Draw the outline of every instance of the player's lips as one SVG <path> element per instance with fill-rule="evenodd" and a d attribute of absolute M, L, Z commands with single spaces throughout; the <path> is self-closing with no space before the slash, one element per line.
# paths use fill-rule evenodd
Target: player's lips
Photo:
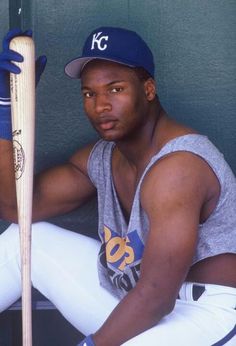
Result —
<path fill-rule="evenodd" d="M 115 125 L 115 121 L 106 121 L 108 122 L 100 123 L 99 126 L 102 130 L 108 130 L 112 129 Z"/>
<path fill-rule="evenodd" d="M 96 122 L 97 126 L 103 130 L 108 130 L 112 129 L 115 125 L 116 123 L 116 119 L 112 118 L 108 117 L 110 118 L 103 118 L 99 120 Z"/>

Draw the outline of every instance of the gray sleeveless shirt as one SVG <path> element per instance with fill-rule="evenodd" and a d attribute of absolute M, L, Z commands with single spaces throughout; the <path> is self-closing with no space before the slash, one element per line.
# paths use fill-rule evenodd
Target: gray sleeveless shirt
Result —
<path fill-rule="evenodd" d="M 187 151 L 196 154 L 205 160 L 212 169 L 219 180 L 221 191 L 217 206 L 211 215 L 203 224 L 199 224 L 199 233 L 197 249 L 193 260 L 193 264 L 205 258 L 224 253 L 236 253 L 236 178 L 220 152 L 205 136 L 194 134 L 187 135 L 178 137 L 168 142 L 157 154 L 153 156 L 146 168 L 140 180 L 136 190 L 130 217 L 128 225 L 123 214 L 113 182 L 111 161 L 112 157 L 112 153 L 115 146 L 114 142 L 108 142 L 101 140 L 96 143 L 90 155 L 88 163 L 88 172 L 91 180 L 97 189 L 98 197 L 98 205 L 99 219 L 98 232 L 102 243 L 98 260 L 98 271 L 101 285 L 110 291 L 115 296 L 122 298 L 138 281 L 142 256 L 149 228 L 148 218 L 140 203 L 140 188 L 143 180 L 147 172 L 155 162 L 167 154 L 178 151 Z"/>

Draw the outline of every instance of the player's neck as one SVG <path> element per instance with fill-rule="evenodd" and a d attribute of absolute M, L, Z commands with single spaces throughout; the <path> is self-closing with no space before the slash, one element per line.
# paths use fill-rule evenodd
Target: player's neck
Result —
<path fill-rule="evenodd" d="M 146 165 L 149 161 L 152 156 L 157 152 L 158 148 L 158 134 L 160 131 L 162 120 L 167 116 L 160 104 L 152 110 L 152 113 L 149 118 L 149 121 L 144 125 L 140 131 L 136 133 L 131 137 L 126 140 L 121 141 L 116 143 L 117 147 L 120 152 L 126 159 L 130 164 L 136 166 L 137 169 Z"/>

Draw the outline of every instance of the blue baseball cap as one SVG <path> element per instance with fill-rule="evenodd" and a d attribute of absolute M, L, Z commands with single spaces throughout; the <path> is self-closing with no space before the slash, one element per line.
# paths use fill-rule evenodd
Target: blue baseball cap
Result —
<path fill-rule="evenodd" d="M 143 39 L 134 31 L 116 27 L 100 27 L 90 34 L 85 42 L 81 56 L 74 59 L 67 63 L 65 67 L 65 73 L 72 78 L 79 78 L 84 67 L 89 61 L 96 59 L 106 60 L 116 62 L 131 67 L 143 67 L 153 78 L 155 69 L 153 56 L 150 49 Z"/>

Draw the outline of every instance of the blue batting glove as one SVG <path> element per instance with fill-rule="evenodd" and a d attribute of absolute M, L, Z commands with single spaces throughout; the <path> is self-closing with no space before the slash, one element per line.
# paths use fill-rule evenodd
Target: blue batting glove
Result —
<path fill-rule="evenodd" d="M 88 336 L 77 345 L 78 346 L 95 346 L 95 345 L 92 338 L 92 334 Z"/>
<path fill-rule="evenodd" d="M 0 138 L 4 139 L 11 140 L 12 136 L 11 123 L 10 96 L 10 80 L 9 73 L 11 72 L 17 74 L 21 72 L 20 68 L 13 63 L 16 62 L 22 62 L 24 58 L 20 54 L 9 49 L 10 42 L 14 37 L 19 36 L 27 36 L 32 37 L 32 31 L 30 30 L 23 32 L 19 29 L 10 30 L 4 38 L 2 46 L 3 50 L 0 54 Z M 36 86 L 45 68 L 47 60 L 45 56 L 40 56 L 36 62 Z"/>

